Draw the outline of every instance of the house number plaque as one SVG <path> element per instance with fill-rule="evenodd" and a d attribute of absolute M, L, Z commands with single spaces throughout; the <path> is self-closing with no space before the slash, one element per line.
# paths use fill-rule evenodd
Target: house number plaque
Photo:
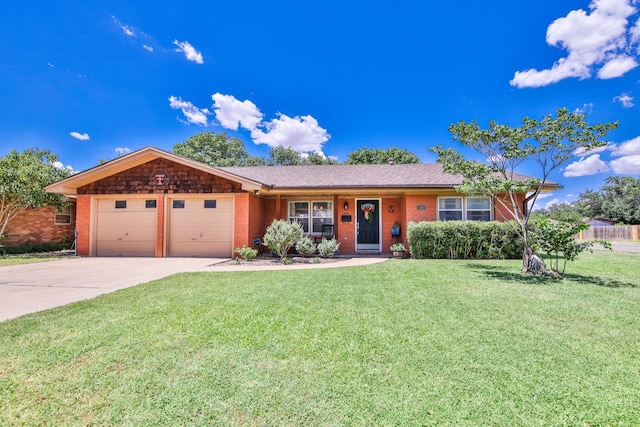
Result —
<path fill-rule="evenodd" d="M 162 169 L 155 169 L 151 175 L 150 180 L 153 186 L 159 188 L 163 188 L 167 186 L 170 182 L 170 178 L 166 170 Z"/>

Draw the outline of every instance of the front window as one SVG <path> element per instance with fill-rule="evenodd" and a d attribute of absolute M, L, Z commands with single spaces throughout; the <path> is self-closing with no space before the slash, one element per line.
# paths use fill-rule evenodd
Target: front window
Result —
<path fill-rule="evenodd" d="M 333 224 L 333 203 L 328 201 L 293 201 L 289 203 L 289 221 L 298 221 L 302 226 L 305 233 L 318 234 L 322 233 L 322 225 L 329 224 Z"/>
<path fill-rule="evenodd" d="M 70 225 L 72 222 L 72 206 L 67 206 L 58 211 L 54 214 L 54 224 L 57 225 Z"/>
<path fill-rule="evenodd" d="M 438 219 L 442 221 L 459 220 L 463 219 L 462 197 L 448 197 L 444 198 L 438 198 Z"/>
<path fill-rule="evenodd" d="M 302 226 L 305 233 L 309 232 L 309 202 L 290 202 L 289 207 L 289 221 L 295 221 L 299 222 Z"/>
<path fill-rule="evenodd" d="M 492 207 L 491 200 L 487 198 L 477 197 L 442 197 L 438 199 L 438 220 L 444 221 L 457 220 L 490 221 Z"/>
<path fill-rule="evenodd" d="M 466 220 L 487 221 L 491 221 L 491 203 L 490 199 L 484 198 L 474 197 L 470 197 L 466 199 Z"/>

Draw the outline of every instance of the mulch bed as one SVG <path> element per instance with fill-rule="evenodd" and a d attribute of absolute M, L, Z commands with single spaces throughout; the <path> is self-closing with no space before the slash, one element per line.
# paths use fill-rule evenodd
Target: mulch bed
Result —
<path fill-rule="evenodd" d="M 238 265 L 255 266 L 283 265 L 281 258 L 268 255 L 261 255 L 252 260 L 246 260 L 242 259 L 236 260 L 231 260 L 216 264 L 218 266 Z M 330 258 L 314 257 L 289 256 L 290 265 L 317 264 L 332 263 L 343 261 L 350 259 L 346 257 L 332 257 Z"/>

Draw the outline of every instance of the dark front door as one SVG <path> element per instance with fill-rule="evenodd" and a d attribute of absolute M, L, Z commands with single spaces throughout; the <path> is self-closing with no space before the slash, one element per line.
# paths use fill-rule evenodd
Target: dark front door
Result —
<path fill-rule="evenodd" d="M 357 243 L 356 250 L 380 250 L 380 221 L 379 200 L 369 200 L 361 199 L 357 201 Z"/>

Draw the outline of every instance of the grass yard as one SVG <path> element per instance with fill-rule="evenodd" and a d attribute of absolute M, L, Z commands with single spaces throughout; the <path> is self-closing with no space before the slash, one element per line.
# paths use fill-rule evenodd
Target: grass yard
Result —
<path fill-rule="evenodd" d="M 24 264 L 49 261 L 56 260 L 64 258 L 64 256 L 58 255 L 29 254 L 27 255 L 6 255 L 0 256 L 0 267 L 13 265 Z"/>
<path fill-rule="evenodd" d="M 600 426 L 640 426 L 640 255 L 599 252 L 582 255 L 568 266 L 564 280 L 520 276 L 519 261 L 428 261 L 394 260 L 367 267 L 288 271 L 180 274 L 84 302 L 0 323 L 0 425 L 331 425 Z"/>

